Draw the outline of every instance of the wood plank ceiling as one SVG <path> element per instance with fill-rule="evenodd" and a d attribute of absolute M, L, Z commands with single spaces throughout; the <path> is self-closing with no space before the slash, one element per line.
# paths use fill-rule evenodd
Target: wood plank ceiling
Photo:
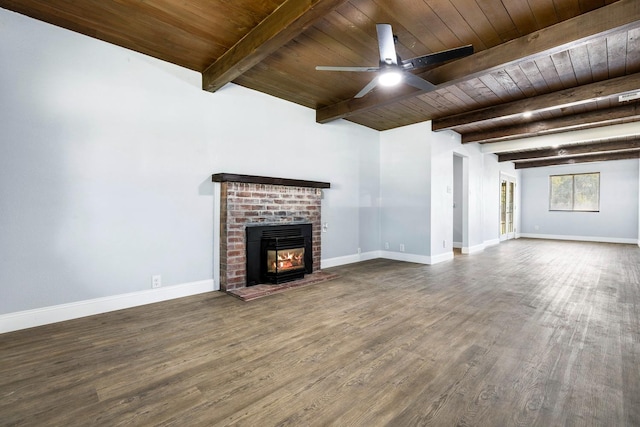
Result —
<path fill-rule="evenodd" d="M 1 7 L 203 73 L 203 89 L 213 92 L 231 82 L 315 109 L 319 124 L 341 118 L 381 131 L 432 119 L 433 130 L 452 130 L 461 134 L 463 142 L 481 142 L 483 151 L 497 153 L 501 161 L 516 161 L 516 168 L 638 157 L 640 152 L 640 112 L 637 99 L 620 101 L 620 95 L 628 95 L 640 90 L 640 0 L 161 0 L 147 1 L 125 0 L 0 0 Z M 369 73 L 315 71 L 315 65 L 348 66 L 377 66 L 379 62 L 375 23 L 390 23 L 398 40 L 396 48 L 400 57 L 406 59 L 472 43 L 476 53 L 468 57 L 420 70 L 415 74 L 437 85 L 435 90 L 426 92 L 405 85 L 376 90 L 357 100 L 352 97 L 374 77 Z M 568 138 L 566 130 L 578 130 L 576 138 Z"/>

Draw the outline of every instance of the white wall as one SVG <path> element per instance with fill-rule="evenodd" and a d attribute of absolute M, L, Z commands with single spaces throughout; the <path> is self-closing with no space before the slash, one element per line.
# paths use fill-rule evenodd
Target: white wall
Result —
<path fill-rule="evenodd" d="M 329 231 L 323 234 L 323 259 L 379 248 L 377 215 L 379 132 L 343 121 L 325 125 L 315 124 L 315 111 L 230 84 L 215 94 L 201 91 L 200 74 L 0 9 L 0 128 L 2 132 L 2 155 L 0 159 L 0 282 L 0 314 L 81 302 L 151 291 L 151 274 L 162 274 L 163 288 L 198 283 L 200 291 L 213 288 L 214 211 L 218 203 L 210 174 L 220 172 L 253 174 L 331 182 L 332 188 L 324 191 L 323 220 L 329 223 Z"/>
<path fill-rule="evenodd" d="M 212 161 L 213 172 L 223 172 L 313 180 L 331 182 L 331 189 L 323 190 L 322 221 L 328 224 L 328 232 L 322 235 L 322 259 L 329 259 L 357 253 L 358 246 L 364 251 L 378 249 L 378 224 L 377 212 L 372 212 L 379 191 L 378 172 L 379 155 L 378 150 L 379 132 L 344 121 L 338 121 L 323 125 L 315 123 L 315 111 L 258 92 L 231 85 L 213 94 L 204 93 L 209 103 L 203 112 L 206 138 L 215 150 Z"/>
<path fill-rule="evenodd" d="M 455 155 L 453 158 L 454 178 L 453 189 L 453 246 L 456 248 L 462 248 L 463 244 L 463 212 L 464 208 L 463 201 L 463 181 L 465 178 L 463 172 L 463 157 Z"/>
<path fill-rule="evenodd" d="M 453 258 L 453 157 L 454 149 L 460 145 L 460 135 L 454 132 L 430 132 L 428 141 L 431 148 L 431 228 L 431 237 L 430 252 L 431 262 L 434 263 Z"/>
<path fill-rule="evenodd" d="M 484 217 L 485 205 L 493 202 L 485 193 L 485 187 L 496 186 L 498 177 L 494 177 L 491 184 L 484 181 L 485 159 L 486 155 L 482 153 L 478 144 L 461 144 L 460 135 L 454 132 L 433 132 L 431 141 L 432 147 L 432 200 L 439 202 L 433 203 L 431 216 L 432 236 L 431 257 L 435 260 L 443 260 L 451 256 L 453 237 L 452 231 L 453 205 L 452 189 L 453 185 L 453 155 L 463 157 L 463 209 L 467 212 L 463 213 L 463 240 L 462 250 L 465 254 L 482 250 L 485 246 L 485 230 L 489 224 L 497 218 Z"/>
<path fill-rule="evenodd" d="M 465 165 L 464 178 L 466 187 L 464 204 L 466 205 L 466 231 L 467 237 L 463 241 L 462 249 L 464 253 L 474 252 L 484 249 L 484 240 L 483 231 L 485 227 L 484 204 L 488 202 L 484 195 L 485 189 L 485 184 L 483 179 L 484 161 L 484 156 L 480 151 L 478 144 L 466 144 L 452 147 L 454 153 L 463 156 L 463 160 Z"/>
<path fill-rule="evenodd" d="M 380 136 L 380 234 L 382 249 L 390 258 L 401 252 L 400 245 L 404 245 L 406 253 L 413 255 L 416 261 L 429 262 L 430 248 L 431 200 L 431 146 L 428 138 L 431 131 L 431 122 L 426 122 L 382 132 Z"/>
<path fill-rule="evenodd" d="M 485 202 L 483 208 L 483 215 L 486 219 L 485 223 L 485 227 L 483 231 L 483 240 L 488 244 L 495 244 L 499 243 L 499 234 L 500 230 L 499 226 L 500 204 L 500 194 L 499 189 L 500 171 L 503 165 L 497 161 L 497 156 L 493 154 L 484 154 L 483 161 L 484 174 L 483 175 Z"/>
<path fill-rule="evenodd" d="M 462 191 L 466 212 L 463 228 L 467 230 L 462 249 L 466 254 L 481 250 L 488 244 L 498 244 L 499 173 L 501 169 L 512 170 L 514 165 L 499 165 L 495 155 L 482 153 L 478 144 L 461 144 L 460 135 L 454 132 L 432 132 L 430 121 L 381 133 L 380 160 L 381 218 L 380 222 L 382 251 L 385 257 L 430 264 L 451 259 L 454 239 L 453 228 L 453 215 L 454 155 L 462 157 L 465 178 Z M 405 248 L 405 254 L 400 251 L 401 243 Z M 389 249 L 383 248 L 388 241 Z"/>
<path fill-rule="evenodd" d="M 627 160 L 525 169 L 521 170 L 522 193 L 522 217 L 521 236 L 526 237 L 534 237 L 601 241 L 608 242 L 637 243 L 638 239 L 639 189 L 638 159 Z M 552 175 L 591 172 L 600 172 L 600 212 L 567 212 L 549 211 L 549 176 Z"/>

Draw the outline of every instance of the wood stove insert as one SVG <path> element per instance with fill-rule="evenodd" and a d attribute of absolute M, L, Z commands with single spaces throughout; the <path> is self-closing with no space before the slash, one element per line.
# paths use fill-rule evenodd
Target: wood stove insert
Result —
<path fill-rule="evenodd" d="M 246 256 L 247 286 L 252 286 L 263 283 L 278 284 L 303 278 L 305 274 L 311 274 L 313 270 L 312 243 L 312 224 L 308 223 L 295 223 L 297 224 L 249 226 L 246 227 Z"/>

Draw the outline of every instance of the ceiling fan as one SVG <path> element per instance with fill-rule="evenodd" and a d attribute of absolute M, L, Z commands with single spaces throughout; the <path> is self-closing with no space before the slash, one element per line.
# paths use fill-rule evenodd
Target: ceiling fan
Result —
<path fill-rule="evenodd" d="M 406 60 L 402 60 L 396 53 L 395 44 L 397 39 L 393 34 L 391 24 L 376 24 L 378 43 L 380 56 L 379 67 L 366 67 L 316 66 L 316 70 L 327 71 L 372 72 L 380 73 L 354 97 L 361 98 L 372 90 L 379 84 L 383 86 L 392 86 L 402 82 L 426 91 L 433 90 L 435 85 L 407 71 L 470 55 L 474 52 L 472 44 Z"/>

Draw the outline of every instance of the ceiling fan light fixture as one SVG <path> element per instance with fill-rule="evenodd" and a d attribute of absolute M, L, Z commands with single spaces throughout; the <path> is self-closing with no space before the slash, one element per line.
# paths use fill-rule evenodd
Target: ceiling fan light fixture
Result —
<path fill-rule="evenodd" d="M 379 83 L 384 86 L 388 87 L 397 85 L 401 82 L 402 78 L 402 73 L 397 70 L 390 70 L 382 73 L 379 77 Z"/>
<path fill-rule="evenodd" d="M 315 66 L 316 70 L 325 71 L 375 72 L 377 76 L 373 79 L 354 96 L 355 100 L 361 98 L 367 94 L 379 85 L 391 87 L 403 83 L 425 92 L 436 90 L 436 86 L 413 73 L 405 71 L 425 67 L 469 55 L 473 53 L 473 46 L 469 45 L 429 54 L 403 61 L 398 55 L 395 48 L 397 37 L 393 33 L 391 25 L 384 23 L 376 23 L 379 55 L 379 65 L 375 67 L 349 66 Z"/>

